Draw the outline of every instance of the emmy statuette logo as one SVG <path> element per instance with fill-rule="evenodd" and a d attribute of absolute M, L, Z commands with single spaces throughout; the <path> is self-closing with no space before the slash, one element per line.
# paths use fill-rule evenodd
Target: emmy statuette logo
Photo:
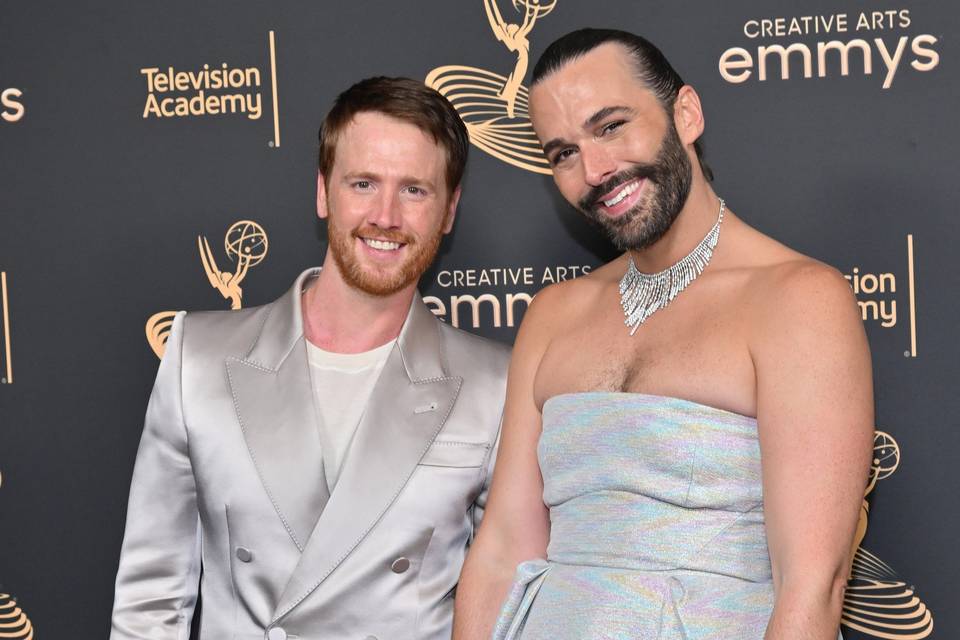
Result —
<path fill-rule="evenodd" d="M 219 268 L 209 242 L 205 236 L 198 236 L 197 243 L 201 263 L 210 285 L 220 293 L 224 299 L 230 301 L 230 309 L 241 309 L 243 292 L 240 285 L 246 276 L 249 269 L 261 263 L 267 255 L 269 244 L 267 235 L 262 226 L 251 220 L 241 220 L 231 225 L 224 236 L 224 249 L 228 259 L 236 265 L 232 270 Z M 145 331 L 147 340 L 156 355 L 161 359 L 177 311 L 161 311 L 151 316 L 146 323 Z"/>
<path fill-rule="evenodd" d="M 425 83 L 445 96 L 457 110 L 466 125 L 472 144 L 490 155 L 519 168 L 546 175 L 552 174 L 548 161 L 544 156 L 529 119 L 528 108 L 528 89 L 522 84 L 528 69 L 530 44 L 528 37 L 538 20 L 552 12 L 558 0 L 512 0 L 512 8 L 519 13 L 519 22 L 509 22 L 504 19 L 496 0 L 483 0 L 486 16 L 495 38 L 517 57 L 513 71 L 507 76 L 479 68 L 459 65 L 448 65 L 435 68 L 425 77 Z"/>
<path fill-rule="evenodd" d="M 850 576 L 843 604 L 841 624 L 873 637 L 894 640 L 917 640 L 928 637 L 933 631 L 933 614 L 916 595 L 914 587 L 904 582 L 889 565 L 872 553 L 860 546 L 866 533 L 870 506 L 867 497 L 874 489 L 878 481 L 890 477 L 898 468 L 900 461 L 900 449 L 895 439 L 885 432 L 876 431 L 869 479 L 862 504 L 853 547 L 854 555 Z"/>

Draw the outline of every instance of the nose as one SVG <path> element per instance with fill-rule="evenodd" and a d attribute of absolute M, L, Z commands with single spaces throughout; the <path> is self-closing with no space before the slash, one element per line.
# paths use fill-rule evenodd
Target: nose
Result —
<path fill-rule="evenodd" d="M 581 161 L 584 172 L 584 178 L 587 184 L 591 186 L 597 186 L 602 184 L 616 173 L 616 163 L 604 147 L 598 144 L 588 143 L 581 145 L 580 149 Z"/>
<path fill-rule="evenodd" d="M 367 218 L 368 223 L 382 229 L 395 229 L 400 227 L 402 222 L 401 203 L 398 194 L 385 189 Z"/>

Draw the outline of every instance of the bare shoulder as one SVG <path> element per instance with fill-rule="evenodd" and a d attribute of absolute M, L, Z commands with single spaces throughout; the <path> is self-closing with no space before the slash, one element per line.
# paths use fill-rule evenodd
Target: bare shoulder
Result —
<path fill-rule="evenodd" d="M 772 313 L 793 312 L 799 307 L 810 312 L 832 308 L 835 303 L 853 303 L 854 297 L 848 282 L 838 270 L 822 262 L 799 254 L 795 258 L 771 265 L 767 268 L 758 271 L 753 279 L 755 298 Z"/>
<path fill-rule="evenodd" d="M 619 279 L 618 272 L 622 275 L 623 268 L 616 265 L 623 259 L 617 259 L 577 278 L 550 285 L 538 292 L 525 315 L 523 325 L 530 325 L 549 332 L 562 331 L 566 328 L 579 326 L 582 316 L 595 307 L 597 299 L 605 290 Z"/>
<path fill-rule="evenodd" d="M 749 310 L 754 335 L 765 336 L 773 332 L 782 336 L 796 331 L 833 332 L 862 331 L 859 312 L 853 292 L 846 279 L 837 269 L 820 261 L 800 253 L 743 224 L 742 254 L 750 256 L 747 270 L 749 275 L 746 280 L 745 303 Z"/>

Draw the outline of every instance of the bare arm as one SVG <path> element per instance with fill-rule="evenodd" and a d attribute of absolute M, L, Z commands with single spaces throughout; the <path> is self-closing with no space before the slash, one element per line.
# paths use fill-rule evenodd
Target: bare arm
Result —
<path fill-rule="evenodd" d="M 516 340 L 509 370 L 504 418 L 501 440 L 486 513 L 464 565 L 456 596 L 453 637 L 458 640 L 489 639 L 501 605 L 509 589 L 517 565 L 526 560 L 545 557 L 549 534 L 549 513 L 542 500 L 543 484 L 536 453 L 541 427 L 541 416 L 534 399 L 533 384 L 538 366 L 549 339 L 547 321 L 553 314 L 542 311 L 552 303 L 550 291 L 539 293 L 527 312 Z"/>
<path fill-rule="evenodd" d="M 758 315 L 751 347 L 757 374 L 757 409 L 763 473 L 764 513 L 775 588 L 775 607 L 765 635 L 766 640 L 805 639 L 836 640 L 850 560 L 851 547 L 868 474 L 874 426 L 871 364 L 866 338 L 854 298 L 845 280 L 837 272 L 816 263 L 792 267 L 770 287 Z"/>

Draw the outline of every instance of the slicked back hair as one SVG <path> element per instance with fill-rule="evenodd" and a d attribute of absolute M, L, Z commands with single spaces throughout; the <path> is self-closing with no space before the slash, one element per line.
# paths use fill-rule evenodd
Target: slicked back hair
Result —
<path fill-rule="evenodd" d="M 462 180 L 468 155 L 469 139 L 465 125 L 451 103 L 437 91 L 420 82 L 407 78 L 393 78 L 380 76 L 366 79 L 353 85 L 339 95 L 324 120 L 318 134 L 319 141 L 318 168 L 327 181 L 335 161 L 336 147 L 340 134 L 358 113 L 365 112 L 381 113 L 413 125 L 434 139 L 446 152 L 446 183 L 450 197 Z"/>
<path fill-rule="evenodd" d="M 532 84 L 536 84 L 573 60 L 606 43 L 619 44 L 626 49 L 633 63 L 639 80 L 654 94 L 672 122 L 674 105 L 679 91 L 685 83 L 660 50 L 648 40 L 638 35 L 621 30 L 584 28 L 567 34 L 550 44 L 535 65 L 532 74 Z M 702 135 L 693 145 L 703 174 L 708 181 L 713 181 L 713 173 L 703 158 Z"/>

